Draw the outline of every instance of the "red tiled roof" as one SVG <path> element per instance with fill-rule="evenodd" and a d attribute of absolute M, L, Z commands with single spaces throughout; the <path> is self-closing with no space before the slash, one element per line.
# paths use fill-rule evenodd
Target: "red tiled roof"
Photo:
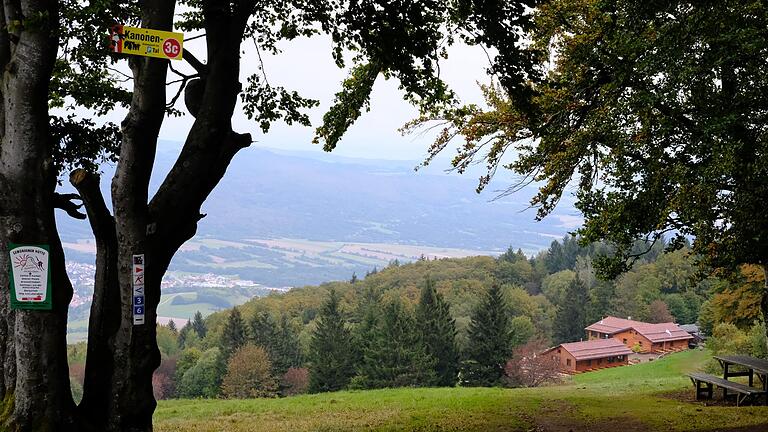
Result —
<path fill-rule="evenodd" d="M 635 325 L 644 323 L 636 321 L 609 316 L 587 327 L 586 330 L 596 331 L 601 333 L 612 334 L 631 328 Z"/>
<path fill-rule="evenodd" d="M 675 340 L 691 339 L 693 337 L 674 323 L 662 323 L 654 324 L 619 318 L 609 316 L 585 328 L 589 331 L 596 331 L 602 333 L 611 335 L 632 328 L 652 342 L 661 342 Z"/>
<path fill-rule="evenodd" d="M 588 341 L 568 343 L 561 344 L 559 347 L 569 352 L 577 361 L 594 359 L 622 355 L 629 355 L 633 352 L 619 341 L 611 338 L 609 339 L 597 339 Z M 549 351 L 556 349 L 556 346 Z"/>
<path fill-rule="evenodd" d="M 653 343 L 675 340 L 684 340 L 691 339 L 694 337 L 674 323 L 668 323 L 650 324 L 648 323 L 640 326 L 634 327 L 636 331 L 647 338 Z"/>

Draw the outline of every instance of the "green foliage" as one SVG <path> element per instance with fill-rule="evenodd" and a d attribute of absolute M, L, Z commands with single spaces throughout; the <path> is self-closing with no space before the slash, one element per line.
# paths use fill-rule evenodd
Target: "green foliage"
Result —
<path fill-rule="evenodd" d="M 573 270 L 560 270 L 545 277 L 542 283 L 542 291 L 549 301 L 555 304 L 562 304 L 567 290 L 577 275 Z"/>
<path fill-rule="evenodd" d="M 747 334 L 750 341 L 750 352 L 753 356 L 764 359 L 768 359 L 768 337 L 766 337 L 766 328 L 765 323 L 760 322 L 756 322 L 751 328 Z"/>
<path fill-rule="evenodd" d="M 230 313 L 222 333 L 220 341 L 220 349 L 223 357 L 228 360 L 232 355 L 236 351 L 246 344 L 248 338 L 247 335 L 245 323 L 239 311 L 236 307 L 233 307 Z"/>
<path fill-rule="evenodd" d="M 180 351 L 178 337 L 177 333 L 173 332 L 168 326 L 157 325 L 156 336 L 158 346 L 162 355 L 165 357 L 176 355 Z"/>
<path fill-rule="evenodd" d="M 483 87 L 489 110 L 467 105 L 416 120 L 412 126 L 441 120 L 444 128 L 430 151 L 429 161 L 456 136 L 465 139 L 452 163 L 460 172 L 475 162 L 484 162 L 489 172 L 479 180 L 481 189 L 503 163 L 500 155 L 515 153 L 517 158 L 506 165 L 523 179 L 505 193 L 513 192 L 534 181 L 539 183 L 539 192 L 530 200 L 541 218 L 551 213 L 568 185 L 576 185 L 577 207 L 586 219 L 579 231 L 583 242 L 607 241 L 612 247 L 594 262 L 605 277 L 629 270 L 638 257 L 655 249 L 665 233 L 675 233 L 665 249 L 672 250 L 687 246 L 688 238 L 694 238 L 693 247 L 705 265 L 735 269 L 738 265 L 765 263 L 768 255 L 768 217 L 763 209 L 768 193 L 767 145 L 764 115 L 767 103 L 760 89 L 768 87 L 760 54 L 768 47 L 768 7 L 755 0 L 698 3 L 686 1 L 659 2 L 560 0 L 542 3 L 533 13 L 535 29 L 527 28 L 533 51 L 530 58 L 536 65 L 523 84 L 523 90 L 504 85 L 507 79 L 517 82 L 518 70 L 499 69 L 494 79 L 503 84 Z M 550 272 L 570 268 L 570 263 L 553 253 Z M 517 47 L 499 45 L 498 59 L 521 54 Z M 657 245 L 649 248 L 637 247 L 638 238 Z M 661 293 L 677 289 L 659 280 Z"/>
<path fill-rule="evenodd" d="M 457 379 L 459 355 L 456 343 L 456 329 L 455 320 L 451 317 L 449 307 L 442 294 L 437 291 L 434 282 L 428 277 L 424 282 L 415 315 L 416 332 L 420 335 L 421 341 L 428 355 L 435 359 L 435 371 L 436 379 L 435 384 L 441 386 L 454 386 Z"/>
<path fill-rule="evenodd" d="M 376 388 L 410 386 L 425 386 L 434 385 L 437 381 L 436 370 L 437 360 L 429 354 L 423 338 L 417 330 L 414 318 L 398 299 L 386 304 L 374 323 L 364 335 L 365 342 L 362 348 L 362 357 L 353 385 L 358 388 Z M 444 365 L 450 369 L 452 365 Z"/>
<path fill-rule="evenodd" d="M 565 301 L 561 304 L 557 312 L 555 323 L 555 344 L 578 341 L 584 338 L 584 328 L 588 325 L 586 321 L 586 314 L 589 300 L 587 290 L 585 284 L 578 278 L 576 278 L 569 284 L 564 296 Z"/>
<path fill-rule="evenodd" d="M 181 352 L 177 361 L 176 366 L 175 377 L 174 379 L 177 384 L 181 382 L 185 373 L 195 365 L 202 355 L 202 353 L 199 349 L 195 348 L 190 348 Z"/>
<path fill-rule="evenodd" d="M 309 392 L 335 391 L 346 387 L 354 372 L 353 367 L 352 337 L 347 329 L 339 307 L 340 300 L 336 291 L 331 290 L 325 303 L 321 309 L 317 321 L 317 325 L 310 344 L 310 377 Z"/>
<path fill-rule="evenodd" d="M 264 347 L 267 351 L 272 362 L 273 372 L 276 376 L 282 376 L 289 368 L 301 366 L 302 356 L 298 332 L 286 313 L 281 313 L 279 322 L 275 322 L 271 314 L 265 311 L 260 311 L 250 320 L 251 340 L 255 345 Z"/>
<path fill-rule="evenodd" d="M 473 314 L 469 328 L 469 342 L 466 350 L 463 354 L 464 359 L 461 374 L 461 384 L 475 386 L 493 386 L 499 384 L 504 372 L 504 367 L 512 352 L 512 337 L 509 314 L 504 296 L 500 286 L 494 284 L 487 292 Z"/>
<path fill-rule="evenodd" d="M 511 346 L 513 349 L 526 343 L 533 338 L 536 332 L 530 317 L 526 316 L 516 316 L 510 320 Z"/>
<path fill-rule="evenodd" d="M 194 330 L 198 337 L 202 339 L 205 338 L 207 331 L 207 327 L 205 322 L 200 311 L 197 311 L 194 315 L 191 324 L 192 329 Z"/>
<path fill-rule="evenodd" d="M 277 383 L 272 374 L 272 366 L 267 353 L 263 348 L 248 344 L 237 349 L 228 361 L 227 370 L 222 382 L 222 395 L 227 398 L 234 398 L 275 397 L 277 393 Z"/>
<path fill-rule="evenodd" d="M 202 353 L 193 366 L 185 371 L 179 383 L 177 388 L 179 396 L 185 398 L 213 398 L 217 397 L 220 391 L 220 387 L 223 373 L 221 366 L 221 354 L 218 348 L 212 348 Z"/>

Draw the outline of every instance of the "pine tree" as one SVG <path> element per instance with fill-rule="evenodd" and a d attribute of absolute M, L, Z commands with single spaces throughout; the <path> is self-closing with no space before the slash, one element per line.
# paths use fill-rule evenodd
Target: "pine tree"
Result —
<path fill-rule="evenodd" d="M 322 307 L 317 320 L 317 325 L 310 344 L 310 379 L 309 392 L 318 392 L 333 391 L 345 388 L 348 384 L 353 372 L 353 361 L 352 338 L 346 326 L 339 307 L 340 300 L 338 294 L 331 289 L 328 299 Z"/>
<path fill-rule="evenodd" d="M 192 327 L 200 338 L 203 339 L 206 335 L 207 331 L 207 327 L 205 323 L 202 315 L 200 311 L 197 311 L 193 317 L 192 323 Z"/>
<path fill-rule="evenodd" d="M 175 333 L 178 333 L 178 330 L 176 325 L 174 321 L 173 320 L 169 320 L 168 326 L 169 330 L 170 330 Z"/>
<path fill-rule="evenodd" d="M 222 333 L 220 341 L 221 351 L 224 362 L 228 361 L 233 353 L 246 344 L 248 340 L 246 330 L 246 326 L 241 314 L 237 308 L 233 307 L 225 324 Z"/>
<path fill-rule="evenodd" d="M 358 375 L 355 379 L 356 385 L 366 388 L 373 388 L 433 385 L 436 381 L 435 369 L 436 361 L 427 351 L 421 340 L 420 336 L 415 329 L 415 321 L 411 314 L 407 311 L 398 299 L 388 304 L 374 326 L 368 341 L 363 348 L 362 361 L 358 368 Z"/>
<path fill-rule="evenodd" d="M 563 298 L 566 300 L 558 309 L 554 325 L 555 342 L 559 343 L 579 341 L 584 338 L 585 332 L 587 313 L 587 309 L 589 305 L 589 297 L 586 285 L 581 281 L 578 276 L 568 285 Z"/>
<path fill-rule="evenodd" d="M 434 282 L 427 278 L 421 291 L 420 301 L 416 309 L 416 319 L 417 329 L 427 353 L 436 360 L 435 369 L 436 379 L 435 384 L 441 386 L 452 386 L 456 384 L 458 369 L 458 351 L 455 340 L 456 334 L 455 320 L 451 317 L 449 307 L 443 296 L 436 290 Z"/>
<path fill-rule="evenodd" d="M 462 365 L 461 379 L 465 384 L 473 386 L 493 386 L 499 383 L 504 373 L 504 366 L 511 356 L 512 338 L 510 326 L 510 319 L 503 293 L 499 285 L 493 285 L 484 297 L 481 303 L 474 311 L 472 315 L 468 333 L 468 345 L 465 355 L 465 360 Z"/>

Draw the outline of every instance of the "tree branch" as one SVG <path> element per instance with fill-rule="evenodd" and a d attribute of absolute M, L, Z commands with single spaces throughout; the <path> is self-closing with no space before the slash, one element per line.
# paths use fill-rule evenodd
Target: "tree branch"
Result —
<path fill-rule="evenodd" d="M 81 200 L 80 196 L 76 194 L 64 194 L 54 193 L 54 207 L 65 211 L 68 215 L 76 219 L 85 220 L 87 216 L 78 210 L 83 207 L 83 204 L 75 204 L 72 200 Z"/>
<path fill-rule="evenodd" d="M 192 54 L 192 52 L 185 48 L 183 56 L 184 60 L 194 68 L 200 76 L 205 77 L 208 73 L 208 66 L 200 61 L 197 57 Z"/>
<path fill-rule="evenodd" d="M 76 169 L 70 175 L 70 183 L 75 187 L 79 194 L 77 196 L 82 202 L 86 212 L 95 237 L 98 243 L 103 234 L 111 232 L 114 237 L 114 220 L 110 212 L 105 203 L 104 198 L 99 187 L 100 177 L 96 174 L 87 171 L 83 169 Z"/>

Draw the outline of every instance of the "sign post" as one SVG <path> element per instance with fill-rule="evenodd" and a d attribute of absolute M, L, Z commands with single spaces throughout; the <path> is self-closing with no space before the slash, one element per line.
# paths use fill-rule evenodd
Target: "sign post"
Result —
<path fill-rule="evenodd" d="M 175 60 L 181 60 L 183 53 L 183 33 L 170 32 L 143 28 L 131 27 L 120 25 L 116 25 L 110 28 L 110 42 L 109 47 L 112 52 Z"/>
<path fill-rule="evenodd" d="M 133 298 L 132 306 L 133 312 L 133 325 L 143 325 L 145 322 L 145 294 L 144 285 L 145 275 L 144 271 L 145 269 L 144 254 L 140 254 L 132 256 L 132 276 Z"/>
<path fill-rule="evenodd" d="M 10 243 L 9 249 L 11 264 L 10 290 L 11 296 L 11 309 L 17 309 L 52 310 L 52 298 L 51 294 L 52 286 L 49 268 L 49 245 L 21 245 Z"/>

